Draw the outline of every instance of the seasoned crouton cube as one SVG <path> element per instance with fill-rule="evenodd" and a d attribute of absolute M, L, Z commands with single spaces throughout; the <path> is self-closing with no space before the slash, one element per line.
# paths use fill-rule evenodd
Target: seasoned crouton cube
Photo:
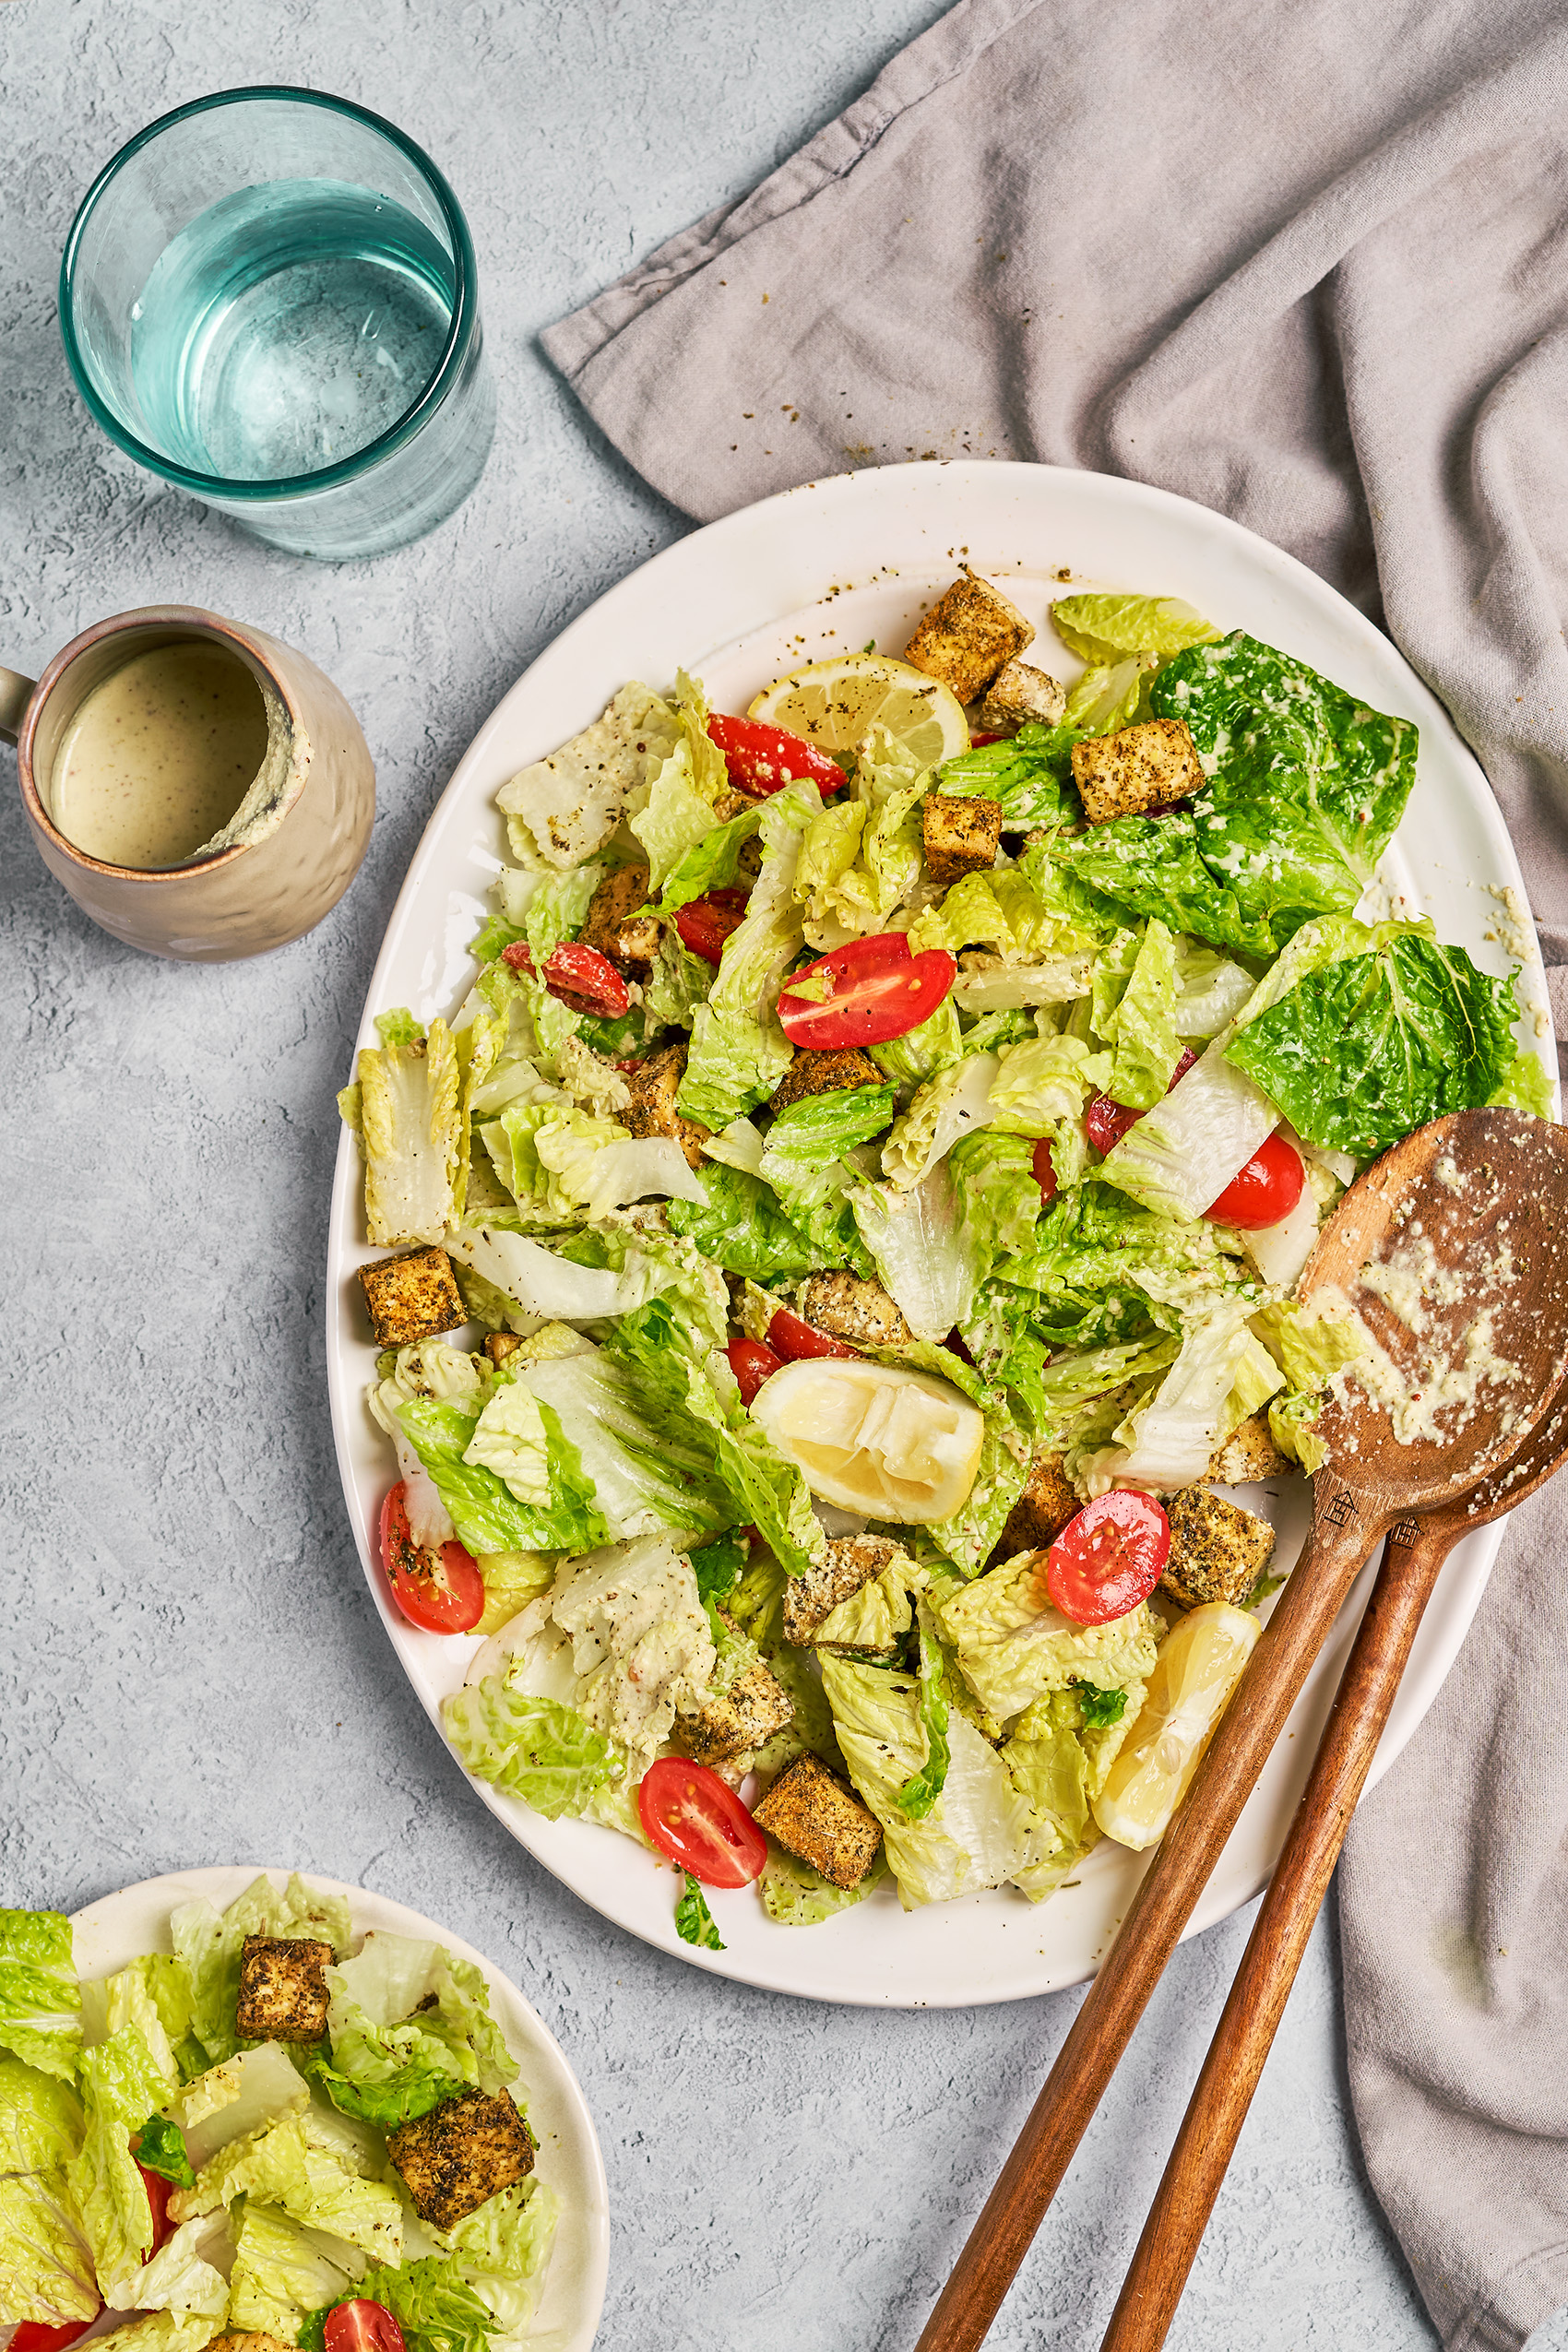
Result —
<path fill-rule="evenodd" d="M 657 916 L 637 914 L 648 899 L 650 873 L 647 863 L 638 861 L 617 868 L 601 881 L 590 900 L 580 935 L 583 944 L 597 950 L 629 976 L 641 980 L 647 977 L 658 950 L 662 927 Z"/>
<path fill-rule="evenodd" d="M 1207 1480 L 1217 1484 L 1238 1485 L 1293 1475 L 1297 1466 L 1281 1455 L 1273 1441 L 1266 1406 L 1241 1422 L 1212 1455 L 1206 1475 Z"/>
<path fill-rule="evenodd" d="M 524 1344 L 518 1335 L 508 1331 L 488 1334 L 483 1343 L 485 1351 L 493 1364 L 499 1367 Z"/>
<path fill-rule="evenodd" d="M 1064 1471 L 1063 1456 L 1053 1453 L 1041 1453 L 1034 1458 L 1025 1487 L 1008 1516 L 990 1561 L 992 1565 L 1022 1552 L 1046 1549 L 1080 1506 L 1079 1499 Z"/>
<path fill-rule="evenodd" d="M 791 1699 L 764 1664 L 758 1663 L 720 1695 L 708 1694 L 699 1707 L 680 1716 L 681 1738 L 694 1759 L 710 1766 L 758 1749 L 791 1720 L 795 1709 Z"/>
<path fill-rule="evenodd" d="M 459 1327 L 469 1319 L 447 1254 L 439 1245 L 432 1245 L 362 1266 L 359 1271 L 377 1346 L 401 1348 Z"/>
<path fill-rule="evenodd" d="M 676 1096 L 685 1070 L 687 1045 L 682 1041 L 668 1045 L 639 1062 L 635 1072 L 626 1073 L 632 1100 L 620 1115 L 621 1122 L 635 1137 L 672 1136 L 679 1142 L 689 1166 L 695 1170 L 703 1164 L 702 1145 L 711 1131 L 683 1117 L 676 1109 Z"/>
<path fill-rule="evenodd" d="M 908 663 L 948 686 L 961 704 L 973 701 L 1010 659 L 1022 652 L 1034 637 L 1035 630 L 1004 595 L 966 567 L 962 576 L 923 617 L 908 644 L 903 658 Z"/>
<path fill-rule="evenodd" d="M 990 798 L 928 794 L 921 805 L 923 855 L 930 881 L 944 887 L 975 872 L 993 867 L 1001 845 L 1002 804 Z"/>
<path fill-rule="evenodd" d="M 1160 1586 L 1188 1608 L 1219 1600 L 1239 1606 L 1268 1566 L 1275 1544 L 1274 1530 L 1267 1523 L 1205 1488 L 1195 1486 L 1182 1490 L 1166 1502 L 1172 1542 Z"/>
<path fill-rule="evenodd" d="M 332 1944 L 314 1939 L 279 1939 L 252 1935 L 243 1943 L 235 2030 L 244 2041 L 317 2042 L 326 2035 L 329 1995 L 322 1972 L 335 1959 Z"/>
<path fill-rule="evenodd" d="M 871 1868 L 881 1842 L 881 1825 L 855 1794 L 813 1753 L 806 1752 L 785 1769 L 754 1810 L 754 1818 L 777 1842 L 841 1889 L 856 1885 Z"/>
<path fill-rule="evenodd" d="M 1009 660 L 993 679 L 978 713 L 980 731 L 1009 734 L 1027 723 L 1054 726 L 1062 719 L 1065 703 L 1065 690 L 1062 683 L 1048 672 L 1016 659 Z"/>
<path fill-rule="evenodd" d="M 811 1277 L 801 1294 L 800 1310 L 802 1318 L 818 1329 L 855 1346 L 892 1348 L 913 1344 L 914 1336 L 897 1302 L 879 1282 L 839 1272 Z"/>
<path fill-rule="evenodd" d="M 806 1570 L 787 1578 L 783 1598 L 783 1628 L 786 1640 L 798 1647 L 811 1645 L 816 1631 L 841 1601 L 848 1599 L 888 1566 L 899 1548 L 887 1538 L 860 1535 L 828 1540 L 820 1558 Z"/>
<path fill-rule="evenodd" d="M 470 2087 L 387 2135 L 387 2152 L 421 2218 L 442 2230 L 449 2230 L 481 2204 L 527 2177 L 533 2168 L 536 2144 L 526 2122 L 505 2090 L 491 2097 Z"/>
<path fill-rule="evenodd" d="M 885 1084 L 883 1073 L 865 1052 L 856 1048 L 820 1052 L 803 1049 L 795 1051 L 792 1061 L 769 1100 L 769 1109 L 776 1113 L 812 1095 Z"/>
<path fill-rule="evenodd" d="M 1089 824 L 1100 824 L 1118 817 L 1168 808 L 1204 789 L 1206 783 L 1193 740 L 1183 721 L 1158 719 L 1073 744 L 1073 778 Z"/>

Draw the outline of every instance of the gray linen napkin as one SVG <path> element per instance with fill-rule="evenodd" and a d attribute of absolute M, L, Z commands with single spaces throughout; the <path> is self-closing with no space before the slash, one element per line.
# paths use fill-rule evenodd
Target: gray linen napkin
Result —
<path fill-rule="evenodd" d="M 897 58 L 861 98 L 745 199 L 710 214 L 542 339 L 610 439 L 666 497 L 702 519 L 845 467 L 959 454 L 1019 457 L 1134 475 L 1220 508 L 1301 557 L 1384 624 L 1450 709 L 1486 766 L 1526 866 L 1562 1033 L 1568 985 L 1568 17 L 1555 0 L 1313 0 L 1264 9 L 1242 0 L 966 0 Z M 1568 1752 L 1561 1734 L 1568 1662 L 1568 1488 L 1522 1512 L 1459 1663 L 1424 1727 L 1357 1820 L 1342 1877 L 1341 1915 L 1351 2088 L 1370 2174 L 1447 2344 L 1502 2352 L 1568 2298 Z"/>

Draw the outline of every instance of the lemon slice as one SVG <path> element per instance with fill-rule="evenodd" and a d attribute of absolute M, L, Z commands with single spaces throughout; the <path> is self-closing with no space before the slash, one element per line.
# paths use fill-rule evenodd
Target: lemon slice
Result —
<path fill-rule="evenodd" d="M 751 703 L 750 719 L 790 731 L 830 754 L 848 754 L 862 742 L 873 725 L 883 725 L 924 766 L 934 766 L 969 749 L 969 734 L 963 709 L 950 689 L 906 662 L 868 654 L 848 654 L 807 665 L 777 680 Z"/>
<path fill-rule="evenodd" d="M 1160 1646 L 1143 1705 L 1092 1809 L 1096 1822 L 1105 1835 L 1139 1851 L 1159 1840 L 1188 1788 L 1261 1630 L 1256 1617 L 1222 1602 L 1196 1608 L 1176 1625 Z"/>
<path fill-rule="evenodd" d="M 975 1483 L 985 1431 L 984 1418 L 957 1390 L 935 1376 L 864 1360 L 806 1359 L 790 1361 L 764 1383 L 751 1408 L 752 1416 L 780 1453 L 802 1470 L 811 1492 L 839 1507 L 902 1525 L 946 1520 L 963 1505 Z"/>

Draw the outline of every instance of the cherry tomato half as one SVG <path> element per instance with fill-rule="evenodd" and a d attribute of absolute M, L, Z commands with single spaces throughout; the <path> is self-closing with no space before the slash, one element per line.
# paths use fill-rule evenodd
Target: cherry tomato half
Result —
<path fill-rule="evenodd" d="M 805 739 L 791 732 L 750 719 L 715 713 L 708 720 L 707 734 L 723 753 L 731 782 L 752 795 L 770 795 L 795 779 L 810 779 L 826 794 L 843 788 L 847 776 L 835 760 Z"/>
<path fill-rule="evenodd" d="M 904 933 L 888 932 L 851 941 L 790 976 L 778 1001 L 779 1020 L 795 1046 L 822 1051 L 888 1042 L 922 1024 L 950 992 L 956 974 L 956 960 L 945 950 L 934 949 L 911 956 Z M 792 992 L 807 979 L 826 985 L 826 993 L 820 1002 Z"/>
<path fill-rule="evenodd" d="M 1064 1616 L 1080 1624 L 1099 1624 L 1124 1615 L 1145 1600 L 1157 1585 L 1170 1549 L 1170 1535 L 1166 1513 L 1157 1501 L 1137 1490 L 1113 1490 L 1085 1505 L 1058 1534 L 1048 1553 L 1047 1586 L 1051 1599 Z"/>
<path fill-rule="evenodd" d="M 626 982 L 615 967 L 597 950 L 575 943 L 559 945 L 545 962 L 543 977 L 547 989 L 572 1010 L 605 1018 L 617 1018 L 629 1009 L 630 999 Z M 535 970 L 534 957 L 526 942 L 510 943 L 502 952 L 503 958 L 515 968 L 530 973 Z"/>
<path fill-rule="evenodd" d="M 1105 1156 L 1145 1114 L 1144 1111 L 1120 1105 L 1106 1094 L 1097 1094 L 1087 1106 L 1085 1116 L 1086 1132 L 1089 1142 L 1101 1156 Z M 1195 1063 L 1197 1056 L 1190 1050 L 1183 1050 L 1167 1087 L 1168 1094 Z"/>
<path fill-rule="evenodd" d="M 382 1561 L 394 1600 L 403 1616 L 419 1628 L 445 1634 L 471 1630 L 483 1612 L 485 1594 L 481 1574 L 470 1554 L 456 1539 L 444 1544 L 438 1552 L 414 1543 L 410 1527 L 405 1484 L 400 1480 L 391 1491 L 383 1506 L 380 1533 Z"/>
<path fill-rule="evenodd" d="M 1041 1192 L 1042 1206 L 1055 1197 L 1058 1189 L 1050 1138 L 1042 1138 L 1036 1144 L 1031 1165 L 1033 1176 Z"/>
<path fill-rule="evenodd" d="M 825 1358 L 858 1360 L 861 1351 L 821 1331 L 786 1310 L 779 1310 L 774 1314 L 767 1327 L 767 1345 L 778 1358 L 787 1360 Z"/>
<path fill-rule="evenodd" d="M 739 1887 L 758 1878 L 766 1859 L 766 1842 L 745 1806 L 719 1777 L 708 1768 L 676 1756 L 657 1760 L 637 1786 L 637 1804 L 643 1827 L 652 1843 L 695 1878 L 714 1886 Z"/>
<path fill-rule="evenodd" d="M 404 2352 L 404 2337 L 397 2319 L 383 2304 L 367 2299 L 356 2299 L 335 2306 L 327 2314 L 323 2329 L 326 2352 Z"/>
<path fill-rule="evenodd" d="M 1305 1184 L 1305 1170 L 1301 1157 L 1285 1138 L 1274 1132 L 1205 1213 L 1206 1218 L 1249 1230 L 1264 1229 L 1279 1221 L 1296 1206 Z"/>
<path fill-rule="evenodd" d="M 969 744 L 969 748 L 973 750 L 990 745 L 1004 739 L 1000 732 L 982 732 L 971 733 Z"/>
<path fill-rule="evenodd" d="M 43 2322 L 27 2322 L 18 2324 L 10 2335 L 8 2352 L 64 2352 L 65 2347 L 77 2342 L 94 2322 L 90 2320 L 53 2326 Z"/>
<path fill-rule="evenodd" d="M 684 904 L 674 915 L 675 930 L 688 951 L 716 966 L 720 962 L 724 943 L 744 919 L 747 893 L 735 889 L 721 889 Z"/>
<path fill-rule="evenodd" d="M 742 1406 L 749 1408 L 763 1384 L 781 1367 L 781 1357 L 770 1347 L 748 1337 L 738 1337 L 727 1343 L 726 1355 L 739 1387 Z"/>
<path fill-rule="evenodd" d="M 172 2185 L 165 2178 L 138 2165 L 137 2169 L 146 2191 L 151 2214 L 153 2232 L 152 2243 L 143 2260 L 150 2260 L 172 2234 L 172 2226 L 168 2217 L 168 2205 Z"/>

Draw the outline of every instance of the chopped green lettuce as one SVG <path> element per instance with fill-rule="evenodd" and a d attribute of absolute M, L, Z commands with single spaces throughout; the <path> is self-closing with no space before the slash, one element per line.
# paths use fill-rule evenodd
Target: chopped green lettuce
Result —
<path fill-rule="evenodd" d="M 0 2309 L 5 2323 L 30 2322 L 50 2327 L 89 2322 L 101 2308 L 92 2259 L 59 2165 L 45 2170 L 0 2173 Z"/>
<path fill-rule="evenodd" d="M 496 2315 L 467 2274 L 468 2265 L 457 2256 L 429 2257 L 397 2269 L 372 2267 L 358 2283 L 343 2288 L 331 2301 L 362 2299 L 379 2302 L 398 2322 L 410 2352 L 488 2352 Z M 322 2352 L 324 2322 L 331 2302 L 312 2312 L 299 2340 L 307 2352 Z"/>
<path fill-rule="evenodd" d="M 944 1599 L 936 1611 L 944 1635 L 954 1645 L 960 1672 L 984 1708 L 1000 1722 L 1014 1717 L 1044 1692 L 1063 1690 L 1078 1680 L 1108 1690 L 1146 1681 L 1155 1662 L 1158 1623 L 1145 1602 L 1123 1617 L 1088 1627 L 1065 1618 L 1051 1600 L 1033 1553 L 1003 1563 Z"/>
<path fill-rule="evenodd" d="M 883 1153 L 883 1169 L 891 1184 L 905 1191 L 918 1185 L 957 1142 L 989 1125 L 993 1115 L 990 1092 L 1002 1066 L 996 1054 L 979 1051 L 947 1065 L 919 1087 L 909 1107 L 894 1126 Z"/>
<path fill-rule="evenodd" d="M 191 1995 L 192 2030 L 212 2061 L 231 2058 L 239 2048 L 235 2021 L 242 1949 L 247 1934 L 282 1939 L 300 1937 L 327 1941 L 338 1953 L 345 1950 L 350 1934 L 347 1901 L 321 1893 L 294 1873 L 280 1891 L 262 1873 L 220 1914 L 205 1897 L 178 1907 L 171 1918 L 171 1932 L 174 1952 L 184 1967 Z M 202 2161 L 193 2149 L 193 2161 Z"/>
<path fill-rule="evenodd" d="M 970 750 L 945 763 L 940 770 L 938 790 L 944 797 L 978 795 L 998 801 L 1004 830 L 1056 826 L 1063 815 L 1063 791 L 1071 785 L 1071 747 L 1078 733 L 1075 728 L 1030 723 L 1021 727 L 1015 737 Z"/>
<path fill-rule="evenodd" d="M 1509 1106 L 1550 1121 L 1555 1115 L 1552 1082 L 1538 1053 L 1528 1050 L 1518 1052 L 1507 1065 L 1487 1099 L 1489 1105 Z"/>
<path fill-rule="evenodd" d="M 968 1314 L 978 1276 L 971 1238 L 961 1214 L 961 1203 L 947 1162 L 938 1160 L 921 1182 L 909 1189 L 888 1183 L 855 1186 L 849 1194 L 857 1227 L 884 1286 L 895 1299 L 917 1338 L 942 1339 Z"/>
<path fill-rule="evenodd" d="M 1117 593 L 1085 593 L 1054 600 L 1051 611 L 1053 625 L 1068 649 L 1087 664 L 1107 665 L 1128 654 L 1146 652 L 1166 660 L 1187 647 L 1217 639 L 1220 633 L 1190 605 L 1181 599 Z"/>
<path fill-rule="evenodd" d="M 1177 975 L 1173 935 L 1158 919 L 1151 917 L 1138 944 L 1126 986 L 1113 1010 L 1096 1024 L 1101 1035 L 1115 1047 L 1113 1069 L 1107 1091 L 1117 1103 L 1146 1111 L 1163 1099 L 1182 1051 L 1175 1026 Z"/>
<path fill-rule="evenodd" d="M 621 1744 L 588 1724 L 576 1711 L 559 1703 L 512 1688 L 503 1677 L 488 1677 L 448 1696 L 443 1703 L 442 1724 L 453 1747 L 469 1772 L 516 1796 L 550 1820 L 567 1815 L 611 1820 L 614 1825 L 627 1775 L 627 1760 Z"/>
<path fill-rule="evenodd" d="M 101 2281 L 118 2278 L 152 2248 L 153 2226 L 148 2193 L 131 2153 L 131 2137 L 152 2112 L 165 2104 L 179 2088 L 176 2073 L 160 2066 L 137 2025 L 126 2024 L 103 2043 L 83 2050 L 78 2069 L 86 2126 L 81 2149 L 65 2165 L 65 2179 Z"/>
<path fill-rule="evenodd" d="M 458 1212 L 457 1182 L 462 1149 L 458 1057 L 445 1023 L 436 1018 L 427 1036 L 404 1044 L 362 1049 L 358 1058 L 359 1124 L 365 1160 L 365 1209 L 370 1241 L 378 1247 L 437 1242 Z"/>
<path fill-rule="evenodd" d="M 347 2242 L 298 2223 L 278 2207 L 246 2197 L 234 2233 L 235 2257 L 231 2276 L 229 2322 L 235 2330 L 265 2332 L 291 2344 L 299 2342 L 305 2323 L 314 2311 L 361 2292 L 362 2254 Z"/>
<path fill-rule="evenodd" d="M 833 1263 L 786 1213 L 772 1187 L 753 1173 L 715 1161 L 704 1168 L 703 1182 L 707 1200 L 702 1206 L 673 1200 L 667 1214 L 671 1229 L 693 1241 L 716 1265 L 762 1282 L 788 1279 Z"/>
<path fill-rule="evenodd" d="M 919 1635 L 918 1711 L 926 1744 L 925 1761 L 897 1789 L 893 1800 L 901 1813 L 912 1821 L 926 1819 L 943 1792 L 951 1758 L 948 1705 L 944 1690 L 943 1659 L 936 1642 L 922 1622 Z"/>
<path fill-rule="evenodd" d="M 0 1909 L 0 2046 L 43 2072 L 68 2080 L 74 2075 L 81 2049 L 80 1996 L 74 1963 L 70 1920 L 58 1912 Z"/>
<path fill-rule="evenodd" d="M 549 1445 L 549 1500 L 543 1506 L 522 1503 L 494 1471 L 467 1458 L 481 1418 L 477 1404 L 471 1411 L 460 1401 L 415 1396 L 398 1407 L 396 1420 L 434 1483 L 465 1548 L 473 1554 L 508 1551 L 585 1549 L 606 1539 L 607 1528 L 578 1453 L 549 1405 L 538 1408 Z"/>
<path fill-rule="evenodd" d="M 658 893 L 686 855 L 710 836 L 715 826 L 715 803 L 729 785 L 723 754 L 707 732 L 708 707 L 699 684 L 678 671 L 675 712 L 680 737 L 653 778 L 645 807 L 629 817 L 629 826 L 648 856 L 651 891 Z"/>
<path fill-rule="evenodd" d="M 880 1851 L 870 1871 L 853 1886 L 842 1889 L 825 1878 L 805 1862 L 772 1843 L 759 1883 L 760 1897 L 769 1918 L 784 1926 L 817 1925 L 864 1898 L 886 1875 L 885 1855 Z"/>
<path fill-rule="evenodd" d="M 1110 1150 L 1099 1171 L 1103 1179 L 1158 1214 L 1199 1220 L 1278 1124 L 1281 1108 L 1228 1055 L 1221 1038 Z"/>
<path fill-rule="evenodd" d="M 700 1883 L 687 1871 L 683 1876 L 683 1886 L 675 1907 L 675 1922 L 678 1934 L 688 1944 L 720 1952 L 726 1948 L 712 1918 Z"/>
<path fill-rule="evenodd" d="M 724 942 L 719 967 L 706 1001 L 695 1008 L 687 1063 L 676 1099 L 680 1112 L 717 1132 L 772 1093 L 792 1057 L 792 1050 L 778 1018 L 778 986 L 804 941 L 800 909 L 794 898 L 794 882 L 804 830 L 822 807 L 815 786 L 797 781 L 770 798 L 762 818 L 763 859 L 743 921 Z"/>
<path fill-rule="evenodd" d="M 328 1971 L 330 2061 L 313 2064 L 312 2074 L 343 2113 L 387 2131 L 415 2119 L 467 2087 L 492 2093 L 516 2079 L 517 2069 L 490 2013 L 487 1987 L 481 1971 L 432 1942 L 377 1932 L 366 1936 L 361 1954 Z M 351 2225 L 351 2202 L 344 2202 L 344 2219 L 331 2219 L 326 2209 L 302 2210 L 289 2195 L 265 2191 L 303 2220 L 331 2229 L 385 2258 L 388 2242 L 368 2242 Z"/>
<path fill-rule="evenodd" d="M 919 805 L 931 785 L 931 776 L 885 729 L 875 725 L 859 752 L 851 791 L 813 818 L 803 837 L 794 884 L 795 898 L 804 903 L 804 932 L 813 945 L 829 948 L 885 928 L 888 917 L 912 891 L 922 871 L 922 831 Z"/>

